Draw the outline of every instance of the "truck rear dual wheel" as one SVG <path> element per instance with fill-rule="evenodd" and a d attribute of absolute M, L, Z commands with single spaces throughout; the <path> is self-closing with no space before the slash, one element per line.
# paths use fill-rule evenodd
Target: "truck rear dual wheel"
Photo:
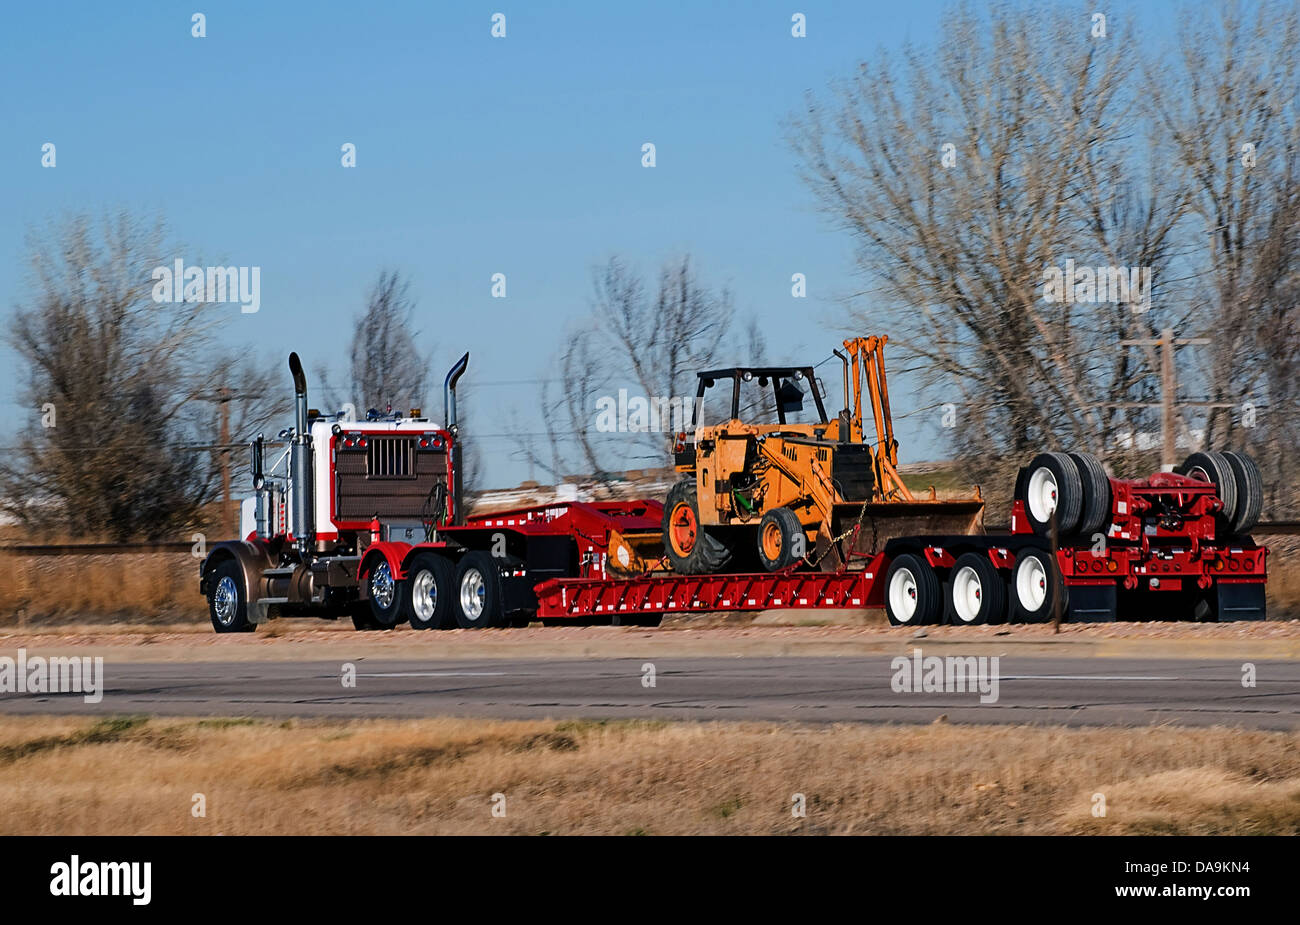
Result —
<path fill-rule="evenodd" d="M 504 590 L 498 562 L 488 553 L 482 550 L 465 553 L 457 568 L 455 581 L 456 597 L 454 604 L 454 618 L 458 626 L 465 629 L 473 629 L 509 626 L 504 609 Z"/>
<path fill-rule="evenodd" d="M 410 613 L 409 617 L 410 625 L 416 629 L 450 629 L 457 625 L 455 611 L 456 566 L 444 556 L 426 552 L 418 554 L 412 558 L 406 570 L 409 589 Z"/>

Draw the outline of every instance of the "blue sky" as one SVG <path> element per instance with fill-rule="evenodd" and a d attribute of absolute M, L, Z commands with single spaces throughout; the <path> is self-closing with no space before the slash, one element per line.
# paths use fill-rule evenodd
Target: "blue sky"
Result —
<path fill-rule="evenodd" d="M 618 252 L 651 274 L 663 259 L 689 251 L 705 281 L 732 287 L 739 310 L 759 316 L 775 359 L 820 361 L 843 335 L 838 297 L 857 289 L 851 241 L 814 210 L 783 137 L 782 121 L 803 99 L 881 48 L 929 42 L 940 26 L 942 3 L 527 3 L 191 3 L 10 4 L 0 40 L 0 290 L 5 314 L 24 294 L 24 233 L 73 210 L 161 213 L 195 259 L 261 267 L 262 310 L 251 315 L 231 306 L 225 337 L 279 358 L 296 348 L 309 363 L 342 370 L 352 320 L 381 267 L 400 268 L 412 280 L 425 349 L 434 351 L 437 378 L 467 348 L 487 486 L 514 484 L 529 474 L 502 433 L 513 409 L 527 423 L 536 406 L 532 385 L 502 384 L 547 375 L 566 326 L 588 312 L 591 266 Z M 9 375 L 0 379 L 0 422 L 12 429 L 31 413 L 15 404 L 20 368 L 4 346 Z M 930 429 L 904 421 L 905 458 L 931 458 L 938 446 Z M 808 274 L 809 298 L 790 298 L 792 272 Z M 507 273 L 508 299 L 490 298 L 491 275 Z M 892 404 L 898 416 L 917 403 L 896 383 Z M 808 38 L 790 37 L 791 13 L 806 14 Z M 57 168 L 40 167 L 41 144 L 57 144 Z M 357 145 L 357 168 L 339 166 L 343 142 Z M 507 38 L 490 37 L 491 15 L 506 13 Z M 641 144 L 657 145 L 658 166 L 641 167 Z M 206 14 L 207 38 L 192 38 L 190 16 Z"/>

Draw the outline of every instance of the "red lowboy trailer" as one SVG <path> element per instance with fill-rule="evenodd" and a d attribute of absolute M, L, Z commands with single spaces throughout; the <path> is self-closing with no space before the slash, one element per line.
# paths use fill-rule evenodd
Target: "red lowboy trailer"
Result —
<path fill-rule="evenodd" d="M 663 552 L 664 510 L 659 500 L 564 502 L 467 517 L 461 495 L 460 441 L 455 414 L 455 384 L 468 364 L 468 354 L 446 376 L 446 426 L 432 423 L 415 411 L 406 416 L 370 414 L 364 423 L 309 411 L 301 362 L 291 357 L 297 400 L 297 426 L 285 432 L 289 444 L 282 476 L 277 463 L 264 473 L 261 437 L 253 445 L 254 497 L 245 502 L 243 539 L 215 543 L 200 568 L 200 586 L 217 632 L 247 631 L 275 616 L 350 617 L 359 629 L 444 629 L 591 621 L 654 626 L 673 613 L 884 607 L 892 625 L 958 624 L 1167 618 L 1209 620 L 1264 619 L 1267 552 L 1249 537 L 1263 503 L 1259 473 L 1248 457 L 1234 453 L 1194 452 L 1176 473 L 1160 472 L 1142 480 L 1111 479 L 1096 458 L 1086 454 L 1041 453 L 1019 472 L 1008 533 L 943 536 L 898 536 L 877 545 L 868 505 L 848 528 L 836 571 L 817 571 L 811 554 L 775 571 L 690 575 L 671 572 Z"/>

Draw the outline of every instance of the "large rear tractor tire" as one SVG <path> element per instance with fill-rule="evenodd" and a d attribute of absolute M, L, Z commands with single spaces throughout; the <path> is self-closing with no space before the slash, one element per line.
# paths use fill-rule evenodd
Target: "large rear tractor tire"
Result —
<path fill-rule="evenodd" d="M 694 575 L 716 573 L 724 568 L 732 559 L 731 550 L 718 537 L 708 534 L 700 521 L 697 490 L 693 479 L 682 479 L 669 490 L 663 509 L 663 532 L 665 553 L 675 572 Z"/>

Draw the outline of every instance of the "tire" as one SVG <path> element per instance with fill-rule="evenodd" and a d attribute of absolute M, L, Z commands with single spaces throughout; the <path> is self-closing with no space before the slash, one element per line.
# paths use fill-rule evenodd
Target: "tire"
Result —
<path fill-rule="evenodd" d="M 952 625 L 1002 624 L 1006 615 L 1007 587 L 1001 574 L 985 553 L 969 552 L 958 557 L 949 576 L 947 599 L 947 622 Z"/>
<path fill-rule="evenodd" d="M 1082 486 L 1082 508 L 1077 532 L 1085 538 L 1090 538 L 1095 534 L 1105 531 L 1111 519 L 1112 496 L 1110 482 L 1101 463 L 1095 455 L 1084 453 L 1070 453 L 1070 457 L 1079 472 Z"/>
<path fill-rule="evenodd" d="M 697 491 L 693 478 L 680 480 L 669 491 L 665 501 L 662 525 L 665 553 L 675 572 L 692 575 L 716 573 L 726 567 L 732 557 L 730 549 L 718 538 L 706 532 L 700 522 Z"/>
<path fill-rule="evenodd" d="M 1030 623 L 1043 623 L 1051 620 L 1058 602 L 1064 614 L 1067 603 L 1064 584 L 1058 567 L 1050 552 L 1032 547 L 1025 547 L 1019 551 L 1010 581 L 1010 610 L 1011 622 Z"/>
<path fill-rule="evenodd" d="M 467 553 L 462 559 L 456 571 L 455 587 L 456 591 L 453 604 L 454 616 L 458 626 L 465 629 L 476 629 L 507 626 L 504 610 L 504 592 L 497 562 L 489 553 L 480 550 Z"/>
<path fill-rule="evenodd" d="M 1017 498 L 1023 502 L 1027 518 L 1035 533 L 1041 536 L 1050 536 L 1052 513 L 1056 515 L 1058 535 L 1063 537 L 1073 534 L 1079 526 L 1083 497 L 1083 485 L 1078 468 L 1071 457 L 1063 453 L 1041 453 L 1031 461 L 1023 477 L 1018 483 Z"/>
<path fill-rule="evenodd" d="M 212 573 L 208 595 L 209 614 L 214 630 L 219 633 L 252 632 L 256 626 L 248 620 L 248 599 L 243 570 L 236 561 L 228 560 L 216 566 Z"/>
<path fill-rule="evenodd" d="M 938 622 L 943 612 L 943 598 L 941 584 L 933 568 L 922 558 L 913 554 L 902 554 L 895 558 L 886 572 L 885 587 L 886 614 L 892 626 L 932 625 Z"/>
<path fill-rule="evenodd" d="M 761 519 L 757 534 L 757 552 L 762 565 L 767 571 L 778 571 L 796 563 L 802 558 L 798 550 L 806 544 L 804 528 L 797 516 L 790 508 L 782 506 L 766 512 Z"/>
<path fill-rule="evenodd" d="M 1223 454 L 1215 452 L 1198 452 L 1191 454 L 1176 472 L 1213 484 L 1220 499 L 1223 503 L 1223 508 L 1217 518 L 1220 528 L 1227 532 L 1233 532 L 1232 526 L 1236 519 L 1238 511 L 1237 482 L 1232 465 Z"/>
<path fill-rule="evenodd" d="M 1236 515 L 1230 525 L 1233 535 L 1246 534 L 1258 524 L 1262 512 L 1263 496 L 1262 478 L 1258 468 L 1252 458 L 1241 453 L 1227 451 L 1222 454 L 1227 460 L 1233 472 L 1236 485 L 1237 505 Z"/>
<path fill-rule="evenodd" d="M 410 609 L 409 622 L 414 629 L 449 629 L 456 626 L 454 602 L 456 570 L 455 565 L 443 556 L 428 551 L 415 555 L 406 569 Z"/>
<path fill-rule="evenodd" d="M 362 621 L 367 625 L 356 627 L 362 629 L 391 630 L 410 618 L 409 595 L 409 582 L 396 580 L 392 576 L 391 568 L 386 559 L 380 558 L 367 574 L 367 593 L 369 608 L 369 620 Z"/>

